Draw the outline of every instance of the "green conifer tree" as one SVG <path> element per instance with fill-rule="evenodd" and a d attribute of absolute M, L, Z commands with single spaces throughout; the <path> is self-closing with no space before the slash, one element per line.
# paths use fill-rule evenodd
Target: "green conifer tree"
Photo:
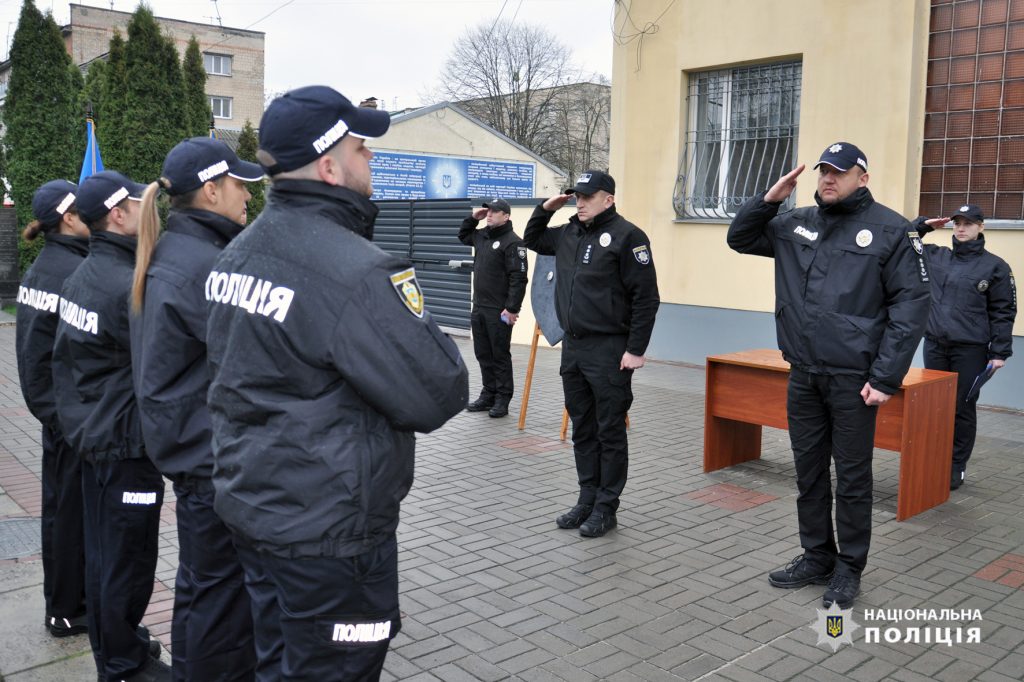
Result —
<path fill-rule="evenodd" d="M 56 178 L 77 179 L 85 146 L 84 118 L 78 108 L 81 77 L 68 56 L 58 26 L 49 13 L 44 17 L 31 0 L 24 0 L 10 54 L 11 74 L 3 112 L 5 131 L 3 143 L 6 156 L 6 172 L 17 211 L 19 227 L 32 220 L 31 199 L 39 185 Z M 33 249 L 23 243 L 19 246 L 22 269 L 33 261 L 39 245 Z"/>
<path fill-rule="evenodd" d="M 202 54 L 195 36 L 191 36 L 183 59 L 184 99 L 184 105 L 186 124 L 186 136 L 191 137 L 208 135 L 210 122 L 212 115 L 208 97 L 205 91 L 205 86 L 207 78 Z"/>
<path fill-rule="evenodd" d="M 181 67 L 177 51 L 172 41 L 162 34 L 150 9 L 140 3 L 128 25 L 128 38 L 125 51 L 126 98 L 122 126 L 119 132 L 125 151 L 125 158 L 121 161 L 119 170 L 138 182 L 152 182 L 159 176 L 163 161 L 168 151 L 185 137 L 184 87 Z"/>
<path fill-rule="evenodd" d="M 97 138 L 106 168 L 122 170 L 126 159 L 126 148 L 124 134 L 124 121 L 127 89 L 126 66 L 126 44 L 119 31 L 115 30 L 110 42 L 106 64 L 102 67 L 97 67 L 98 73 L 92 77 L 98 79 L 98 98 L 93 100 Z"/>
<path fill-rule="evenodd" d="M 258 139 L 255 129 L 250 120 L 247 118 L 239 136 L 236 153 L 243 161 L 257 162 L 256 153 L 258 149 Z M 247 205 L 247 216 L 250 224 L 262 210 L 266 200 L 265 196 L 266 190 L 265 179 L 255 182 L 246 184 L 252 196 Z"/>

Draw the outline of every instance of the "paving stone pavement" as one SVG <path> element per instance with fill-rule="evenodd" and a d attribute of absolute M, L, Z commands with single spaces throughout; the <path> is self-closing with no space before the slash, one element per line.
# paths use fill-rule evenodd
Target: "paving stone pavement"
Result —
<path fill-rule="evenodd" d="M 710 474 L 702 473 L 704 371 L 699 367 L 653 362 L 635 374 L 630 434 L 630 473 L 619 514 L 619 528 L 596 540 L 557 528 L 552 520 L 575 501 L 576 483 L 570 444 L 560 442 L 561 396 L 557 350 L 539 351 L 525 431 L 518 431 L 519 392 L 507 419 L 463 412 L 436 433 L 418 436 L 416 482 L 404 504 L 399 534 L 402 630 L 392 643 L 383 675 L 384 680 L 809 680 L 1009 680 L 1024 678 L 1024 414 L 981 410 L 978 442 L 965 485 L 945 504 L 899 524 L 895 519 L 898 454 L 875 451 L 874 544 L 852 619 L 863 627 L 834 653 L 813 628 L 823 587 L 779 590 L 768 585 L 765 574 L 799 554 L 793 470 L 786 432 L 764 429 L 762 459 Z M 93 679 L 87 639 L 53 640 L 42 631 L 41 569 L 36 555 L 0 562 L 0 675 L 11 681 Z M 13 327 L 0 327 L 0 519 L 38 516 L 39 427 L 23 406 L 17 385 Z M 177 542 L 170 489 L 162 518 L 160 558 L 154 595 L 145 621 L 167 646 Z M 979 610 L 981 621 L 865 621 L 865 609 Z M 902 642 L 908 627 L 980 628 L 980 643 Z M 867 627 L 900 628 L 901 641 L 865 642 Z M 518 390 L 522 388 L 529 348 L 513 347 Z M 470 367 L 472 398 L 480 384 L 468 339 L 459 342 Z"/>

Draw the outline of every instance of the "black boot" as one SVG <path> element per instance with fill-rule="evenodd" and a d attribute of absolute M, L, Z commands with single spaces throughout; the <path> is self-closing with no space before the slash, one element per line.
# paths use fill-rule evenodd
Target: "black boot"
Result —
<path fill-rule="evenodd" d="M 497 398 L 488 413 L 490 417 L 495 418 L 503 417 L 507 416 L 509 412 L 508 410 L 509 400 L 507 399 Z"/>
<path fill-rule="evenodd" d="M 487 411 L 494 406 L 495 400 L 493 396 L 488 397 L 482 393 L 475 401 L 468 404 L 465 411 L 472 412 L 478 412 Z"/>

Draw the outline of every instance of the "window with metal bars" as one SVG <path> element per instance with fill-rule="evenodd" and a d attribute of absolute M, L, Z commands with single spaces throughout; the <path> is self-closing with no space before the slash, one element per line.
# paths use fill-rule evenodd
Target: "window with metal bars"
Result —
<path fill-rule="evenodd" d="M 686 101 L 687 131 L 673 198 L 676 215 L 684 219 L 730 219 L 748 198 L 768 188 L 795 165 L 801 81 L 801 62 L 788 62 L 690 73 Z"/>

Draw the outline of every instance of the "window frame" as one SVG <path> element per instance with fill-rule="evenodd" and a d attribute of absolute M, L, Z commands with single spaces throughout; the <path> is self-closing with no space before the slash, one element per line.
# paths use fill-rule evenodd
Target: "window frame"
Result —
<path fill-rule="evenodd" d="M 685 72 L 683 111 L 685 115 L 679 167 L 672 198 L 676 221 L 730 222 L 744 201 L 771 186 L 797 159 L 802 78 L 802 59 L 789 59 L 750 65 L 713 68 Z M 738 98 L 746 98 L 746 108 L 736 110 L 747 117 L 746 125 L 737 125 L 733 110 Z M 733 194 L 740 182 L 750 190 L 751 171 L 756 171 L 754 193 Z M 712 118 L 707 117 L 708 106 L 716 106 L 721 110 Z M 771 146 L 772 157 L 766 168 L 764 161 Z M 762 82 L 774 86 L 777 79 L 779 88 L 765 87 Z M 750 118 L 757 119 L 757 125 L 749 126 Z M 743 82 L 743 90 L 736 85 L 737 80 Z M 743 160 L 750 147 L 750 159 Z M 717 104 L 712 100 L 716 95 L 721 99 Z M 794 196 L 784 206 L 793 205 Z M 760 148 L 760 158 L 754 165 Z"/>
<path fill-rule="evenodd" d="M 203 52 L 204 71 L 209 75 L 227 77 L 231 77 L 233 70 L 233 55 L 219 53 Z M 207 64 L 207 57 L 211 58 L 211 64 L 218 62 L 216 61 L 226 62 L 227 66 L 227 71 L 211 71 Z"/>
<path fill-rule="evenodd" d="M 228 96 L 208 95 L 209 102 L 212 114 L 215 119 L 229 120 L 233 118 L 233 98 Z M 223 115 L 223 103 L 221 109 L 222 114 L 218 115 L 214 104 L 215 99 L 227 103 L 228 109 L 228 116 Z"/>

